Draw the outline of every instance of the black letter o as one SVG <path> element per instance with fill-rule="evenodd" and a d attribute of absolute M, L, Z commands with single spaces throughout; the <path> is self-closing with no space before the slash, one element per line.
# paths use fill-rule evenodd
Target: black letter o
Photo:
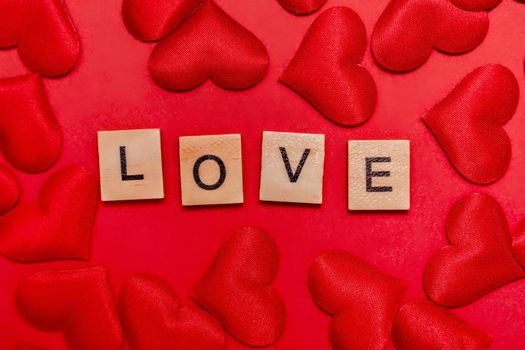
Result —
<path fill-rule="evenodd" d="M 204 155 L 197 159 L 194 165 L 193 170 L 193 175 L 195 181 L 199 187 L 205 190 L 214 190 L 220 187 L 224 183 L 226 176 L 226 169 L 223 161 L 218 157 L 214 155 Z M 202 182 L 199 172 L 201 164 L 207 160 L 212 160 L 216 162 L 219 167 L 220 173 L 219 179 L 216 183 L 209 185 Z"/>

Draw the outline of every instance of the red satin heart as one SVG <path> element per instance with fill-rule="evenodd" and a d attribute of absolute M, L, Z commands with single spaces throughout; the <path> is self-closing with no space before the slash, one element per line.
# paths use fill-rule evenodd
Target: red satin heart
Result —
<path fill-rule="evenodd" d="M 271 285 L 279 269 L 279 253 L 275 242 L 271 236 L 261 229 L 250 227 L 244 227 L 233 234 L 224 244 L 210 267 L 196 287 L 193 293 L 193 298 L 213 315 L 224 327 L 228 332 L 240 341 L 251 346 L 267 346 L 276 341 L 283 332 L 286 321 L 286 311 L 282 300 L 279 294 Z"/>
<path fill-rule="evenodd" d="M 133 36 L 142 41 L 155 41 L 160 39 L 169 34 L 202 0 L 124 0 L 122 7 L 123 19 L 127 28 Z"/>
<path fill-rule="evenodd" d="M 444 349 L 465 349 L 474 350 L 489 349 L 491 342 L 491 338 L 484 332 L 474 327 L 447 310 L 427 300 L 418 300 L 406 303 L 401 308 L 395 319 L 392 329 L 392 339 L 396 350 Z"/>
<path fill-rule="evenodd" d="M 7 160 L 14 166 L 22 171 L 35 173 L 46 170 L 54 164 L 60 154 L 62 141 L 61 134 L 54 115 L 49 104 L 45 90 L 40 77 L 36 75 L 26 75 L 13 78 L 0 79 L 0 131 L 2 135 L 0 139 L 0 146 Z"/>
<path fill-rule="evenodd" d="M 391 0 L 376 24 L 372 37 L 371 45 L 373 54 L 378 63 L 384 68 L 395 71 L 405 71 L 417 68 L 427 60 L 434 48 L 443 52 L 455 54 L 467 52 L 478 46 L 484 39 L 488 30 L 489 20 L 486 12 L 467 12 L 456 7 L 448 0 Z"/>
<path fill-rule="evenodd" d="M 78 166 L 69 166 L 53 174 L 43 186 L 40 193 L 38 206 L 21 204 L 0 219 L 0 253 L 7 258 L 22 262 L 31 262 L 58 259 L 89 259 L 92 230 L 98 199 L 98 188 L 95 178 L 83 168 Z"/>
<path fill-rule="evenodd" d="M 331 345 L 336 350 L 359 349 L 368 350 L 385 348 L 389 341 L 392 322 L 399 308 L 406 289 L 405 283 L 380 270 L 376 267 L 344 251 L 334 250 L 325 253 L 316 258 L 310 269 L 308 282 L 311 295 L 316 304 L 327 313 L 333 316 L 330 326 L 329 333 Z"/>
<path fill-rule="evenodd" d="M 487 184 L 497 181 L 505 174 L 511 159 L 511 145 L 508 135 L 502 127 L 515 113 L 519 99 L 519 85 L 513 73 L 505 67 L 500 65 L 489 65 L 478 68 L 469 74 L 440 102 L 433 107 L 422 120 L 432 132 L 456 170 L 468 180 L 480 184 Z"/>
<path fill-rule="evenodd" d="M 194 306 L 181 307 L 178 302 L 178 298 L 170 285 L 160 278 L 152 275 L 141 274 L 134 276 L 127 281 L 122 288 L 119 301 L 119 309 L 126 331 L 131 350 L 185 349 L 198 350 L 220 350 L 225 348 L 225 336 L 220 324 L 207 313 Z"/>
<path fill-rule="evenodd" d="M 257 84 L 265 76 L 269 61 L 268 54 L 263 44 L 251 33 L 234 20 L 211 0 L 205 0 L 200 6 L 164 40 L 157 44 L 150 57 L 149 66 L 150 73 L 154 81 L 163 88 L 174 90 L 188 90 L 196 87 L 210 79 L 216 84 L 227 89 L 245 89 Z"/>
<path fill-rule="evenodd" d="M 0 165 L 0 215 L 3 215 L 13 208 L 16 204 L 18 200 L 20 192 L 18 182 L 13 172 L 7 167 L 3 165 Z"/>
<path fill-rule="evenodd" d="M 303 15 L 312 13 L 316 11 L 326 3 L 326 0 L 278 0 L 282 7 L 288 11 L 293 13 Z"/>
<path fill-rule="evenodd" d="M 458 7 L 468 11 L 483 11 L 491 9 L 499 5 L 502 0 L 451 0 L 452 3 Z"/>
<path fill-rule="evenodd" d="M 299 49 L 280 79 L 285 84 L 309 102 L 331 121 L 346 126 L 354 126 L 362 123 L 369 119 L 374 111 L 376 103 L 376 87 L 373 78 L 366 69 L 358 65 L 364 55 L 367 43 L 365 26 L 359 16 L 351 9 L 344 7 L 336 7 L 325 11 L 316 19 L 308 31 Z"/>
<path fill-rule="evenodd" d="M 6 0 L 0 6 L 0 18 L 1 22 L 0 47 L 4 48 L 18 45 L 18 52 L 22 61 L 30 70 L 44 75 L 55 76 L 66 74 L 75 66 L 79 53 L 79 37 L 62 0 Z"/>
<path fill-rule="evenodd" d="M 63 331 L 67 343 L 71 349 L 82 350 L 104 349 L 105 350 L 120 349 L 122 340 L 122 333 L 119 318 L 112 297 L 105 268 L 100 266 L 86 269 L 41 272 L 30 276 L 20 283 L 16 292 L 15 300 L 18 310 L 31 325 L 41 330 L 50 332 Z"/>
<path fill-rule="evenodd" d="M 514 260 L 511 247 L 511 238 L 506 218 L 502 208 L 494 198 L 485 194 L 476 193 L 461 198 L 450 211 L 445 222 L 445 232 L 450 244 L 434 254 L 427 263 L 423 276 L 424 287 L 429 297 L 434 301 L 445 306 L 454 307 L 461 306 L 472 302 L 493 290 L 501 286 L 524 276 L 524 272 L 518 263 Z"/>

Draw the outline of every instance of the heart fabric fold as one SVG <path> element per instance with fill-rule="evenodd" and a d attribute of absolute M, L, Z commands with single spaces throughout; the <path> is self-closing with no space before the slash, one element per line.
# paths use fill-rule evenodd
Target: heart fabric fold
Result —
<path fill-rule="evenodd" d="M 525 273 L 520 266 L 514 259 L 511 246 L 511 237 L 505 215 L 502 208 L 494 198 L 485 194 L 476 193 L 461 198 L 453 207 L 446 218 L 445 227 L 445 232 L 450 244 L 436 252 L 430 259 L 425 268 L 423 276 L 424 287 L 429 297 L 434 301 L 442 305 L 450 307 L 458 307 L 474 301 L 491 291 L 503 285 L 523 277 Z"/>
<path fill-rule="evenodd" d="M 329 331 L 330 342 L 333 349 L 338 350 L 361 349 L 365 350 L 378 349 L 384 349 L 390 341 L 390 333 L 393 320 L 401 304 L 407 285 L 402 281 L 382 271 L 376 267 L 344 251 L 334 250 L 325 253 L 316 258 L 310 269 L 308 283 L 311 295 L 316 304 L 327 313 L 333 316 Z"/>
<path fill-rule="evenodd" d="M 76 350 L 92 350 L 96 349 L 117 350 L 121 348 L 122 334 L 119 318 L 112 297 L 105 268 L 99 266 L 85 269 L 39 272 L 26 278 L 19 285 L 16 292 L 15 301 L 18 309 L 22 316 L 33 326 L 38 329 L 49 332 L 63 331 L 68 346 Z"/>
<path fill-rule="evenodd" d="M 14 174 L 8 167 L 4 165 L 0 165 L 0 215 L 3 215 L 13 208 L 16 204 L 18 200 L 20 192 L 18 181 Z"/>
<path fill-rule="evenodd" d="M 220 324 L 207 313 L 192 305 L 183 307 L 179 305 L 178 298 L 170 285 L 160 278 L 152 275 L 144 274 L 139 274 L 132 277 L 125 283 L 120 292 L 119 305 L 120 314 L 125 327 L 129 345 L 131 350 L 189 349 L 194 350 L 222 350 L 225 346 L 225 336 Z"/>
<path fill-rule="evenodd" d="M 489 10 L 499 5 L 502 0 L 451 0 L 452 3 L 458 7 L 468 11 L 482 11 Z"/>
<path fill-rule="evenodd" d="M 83 168 L 78 166 L 70 166 L 62 169 L 51 176 L 42 187 L 37 206 L 33 205 L 21 204 L 0 219 L 0 253 L 7 258 L 21 262 L 31 262 L 61 259 L 88 259 L 90 252 L 91 238 L 98 198 L 98 188 L 95 178 Z"/>
<path fill-rule="evenodd" d="M 271 236 L 263 230 L 252 227 L 244 227 L 236 232 L 225 242 L 212 264 L 194 290 L 193 299 L 211 313 L 223 326 L 229 333 L 243 343 L 252 346 L 266 346 L 275 342 L 283 332 L 286 321 L 286 310 L 280 295 L 271 285 L 278 271 L 279 265 L 279 253 L 275 242 Z"/>
<path fill-rule="evenodd" d="M 326 3 L 326 0 L 278 0 L 282 7 L 291 12 L 300 15 L 304 15 L 312 13 L 316 11 Z"/>

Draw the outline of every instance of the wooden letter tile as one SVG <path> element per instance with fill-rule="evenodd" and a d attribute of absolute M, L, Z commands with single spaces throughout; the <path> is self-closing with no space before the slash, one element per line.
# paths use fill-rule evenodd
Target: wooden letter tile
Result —
<path fill-rule="evenodd" d="M 324 155 L 325 137 L 321 134 L 311 134 L 272 132 L 263 132 L 261 174 L 260 193 L 259 198 L 263 201 L 288 202 L 322 204 L 323 173 L 324 169 Z"/>
<path fill-rule="evenodd" d="M 98 144 L 101 190 L 102 201 L 157 199 L 164 197 L 161 148 L 159 129 L 140 129 L 136 130 L 98 131 Z"/>
<path fill-rule="evenodd" d="M 408 210 L 410 206 L 410 140 L 376 140 L 374 141 L 348 141 L 348 210 Z"/>
<path fill-rule="evenodd" d="M 224 135 L 188 136 L 179 138 L 180 169 L 182 200 L 182 204 L 186 206 L 198 205 L 243 203 L 242 153 L 241 148 L 241 136 L 237 134 Z"/>

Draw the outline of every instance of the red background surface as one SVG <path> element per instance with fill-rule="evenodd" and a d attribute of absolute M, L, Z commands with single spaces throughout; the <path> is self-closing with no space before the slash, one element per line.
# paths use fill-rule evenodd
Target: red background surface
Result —
<path fill-rule="evenodd" d="M 344 249 L 375 264 L 410 283 L 407 298 L 424 297 L 421 276 L 429 256 L 446 243 L 443 228 L 445 216 L 455 201 L 463 195 L 477 191 L 487 192 L 496 197 L 505 209 L 512 231 L 525 215 L 524 181 L 525 177 L 525 133 L 524 103 L 520 103 L 517 113 L 505 127 L 512 141 L 513 157 L 508 173 L 494 185 L 483 187 L 467 183 L 452 168 L 420 117 L 464 76 L 476 67 L 490 63 L 503 63 L 515 73 L 524 92 L 523 58 L 525 54 L 525 4 L 507 0 L 490 13 L 490 31 L 481 46 L 466 55 L 452 56 L 434 53 L 424 66 L 409 74 L 392 74 L 382 71 L 367 52 L 363 64 L 373 75 L 378 86 L 378 103 L 376 112 L 369 122 L 356 128 L 344 128 L 332 124 L 292 91 L 276 81 L 295 52 L 309 26 L 319 13 L 303 17 L 294 16 L 282 9 L 276 0 L 218 0 L 219 5 L 262 40 L 270 53 L 270 69 L 264 80 L 254 88 L 240 92 L 225 91 L 209 82 L 189 93 L 171 93 L 154 85 L 147 71 L 147 61 L 153 45 L 136 41 L 123 26 L 119 0 L 66 0 L 67 6 L 81 38 L 81 58 L 75 70 L 64 78 L 45 79 L 48 95 L 64 135 L 63 153 L 53 171 L 70 164 L 82 164 L 98 176 L 96 130 L 135 128 L 161 128 L 166 198 L 160 201 L 100 203 L 89 262 L 69 261 L 20 265 L 0 257 L 0 349 L 13 349 L 18 340 L 26 340 L 40 346 L 61 350 L 64 346 L 62 333 L 46 333 L 33 329 L 23 321 L 14 308 L 14 291 L 19 280 L 35 271 L 104 264 L 108 269 L 115 297 L 124 280 L 135 272 L 151 272 L 168 280 L 186 303 L 190 291 L 207 268 L 223 241 L 233 229 L 245 225 L 256 225 L 266 229 L 275 237 L 281 253 L 281 268 L 274 285 L 282 293 L 288 312 L 287 326 L 282 338 L 270 349 L 329 349 L 327 330 L 330 318 L 313 305 L 307 289 L 307 273 L 312 260 L 323 250 L 333 248 Z M 350 139 L 380 139 L 384 138 L 410 139 L 412 143 L 412 209 L 405 213 L 355 213 L 347 211 L 346 141 Z M 262 203 L 258 199 L 262 130 L 326 133 L 324 200 L 322 206 L 310 206 Z M 245 203 L 239 206 L 215 206 L 203 208 L 182 208 L 180 198 L 178 155 L 178 136 L 218 133 L 242 133 Z M 498 289 L 473 304 L 453 311 L 493 336 L 495 349 L 525 348 L 525 279 Z M 361 16 L 370 35 L 377 18 L 387 4 L 386 0 L 357 1 L 329 0 L 323 9 L 339 5 L 349 6 Z M 17 172 L 23 188 L 22 201 L 35 201 L 41 184 L 51 172 L 34 175 Z M 26 73 L 14 49 L 0 52 L 0 78 Z M 246 349 L 230 337 L 227 349 Z"/>

